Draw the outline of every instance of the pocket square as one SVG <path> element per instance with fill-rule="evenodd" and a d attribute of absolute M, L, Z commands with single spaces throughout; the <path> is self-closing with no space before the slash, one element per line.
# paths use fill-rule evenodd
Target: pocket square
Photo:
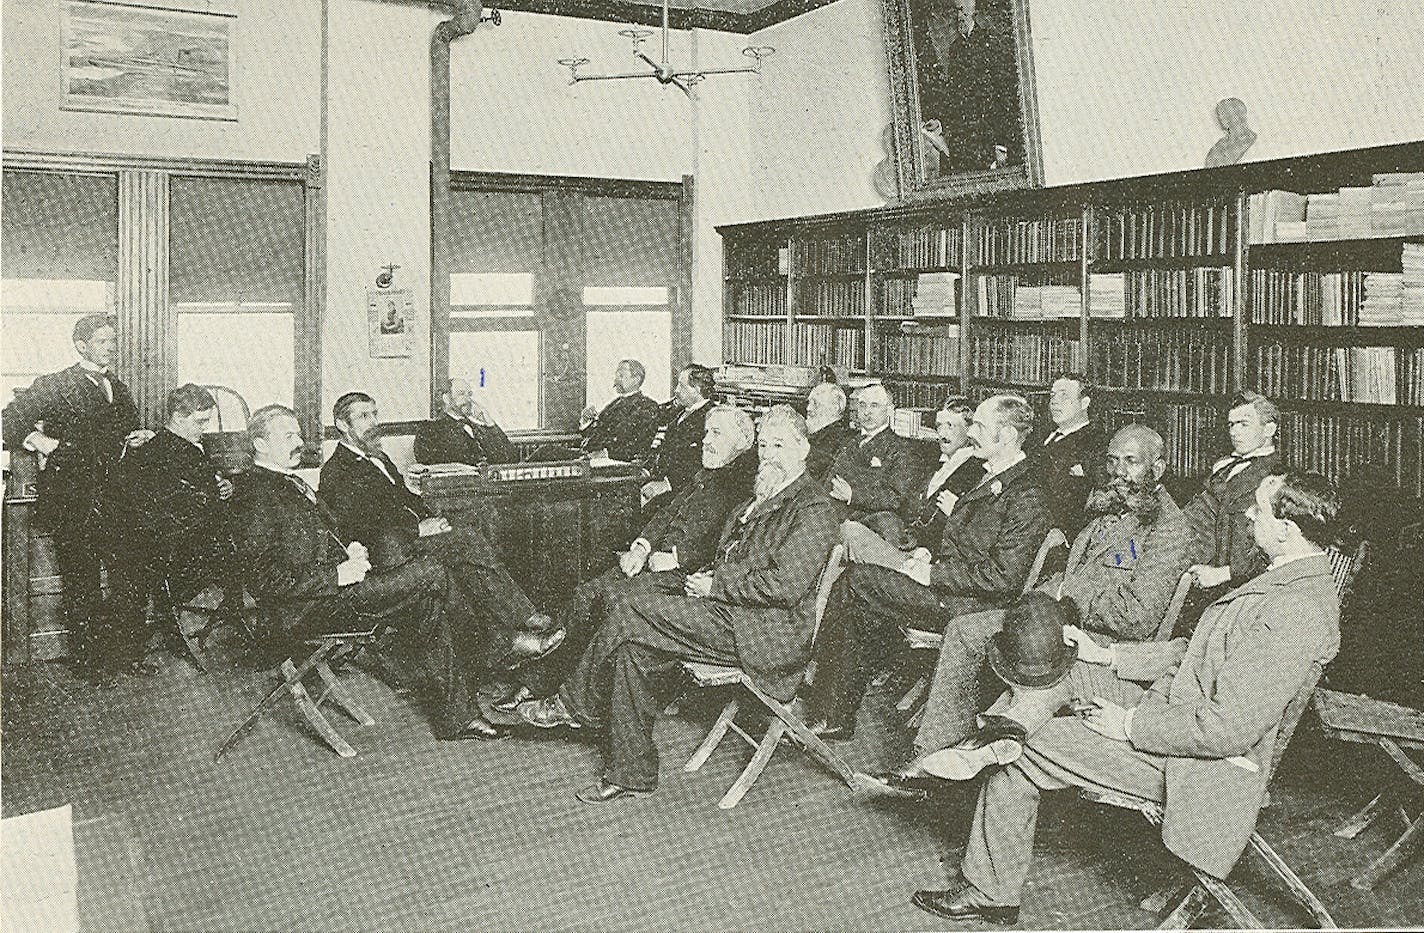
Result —
<path fill-rule="evenodd" d="M 1075 477 L 1083 477 L 1086 475 L 1082 464 L 1073 464 L 1069 470 L 1069 475 Z"/>
<path fill-rule="evenodd" d="M 873 456 L 870 461 L 870 466 L 876 468 L 882 467 L 882 462 L 879 457 Z"/>

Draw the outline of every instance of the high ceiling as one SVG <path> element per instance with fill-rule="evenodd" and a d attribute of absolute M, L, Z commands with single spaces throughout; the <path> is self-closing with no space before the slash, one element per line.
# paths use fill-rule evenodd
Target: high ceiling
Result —
<path fill-rule="evenodd" d="M 670 24 L 676 29 L 701 28 L 740 33 L 751 33 L 827 4 L 833 0 L 670 0 Z M 552 14 L 614 22 L 656 25 L 661 22 L 661 4 L 626 0 L 486 0 L 487 7 L 503 10 L 514 10 Z"/>

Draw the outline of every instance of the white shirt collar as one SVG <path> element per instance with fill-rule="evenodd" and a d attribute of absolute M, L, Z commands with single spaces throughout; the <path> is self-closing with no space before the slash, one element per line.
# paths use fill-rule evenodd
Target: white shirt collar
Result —
<path fill-rule="evenodd" d="M 986 471 L 985 479 L 1000 475 L 1027 458 L 1025 453 L 1021 448 L 1012 458 L 997 469 L 993 469 L 990 473 L 990 465 L 987 460 L 985 463 Z"/>
<path fill-rule="evenodd" d="M 102 367 L 82 357 L 79 361 L 79 365 L 86 371 L 108 377 L 109 372 L 107 367 Z"/>
<path fill-rule="evenodd" d="M 1091 420 L 1086 420 L 1071 428 L 1065 429 L 1056 426 L 1052 433 L 1057 433 L 1061 439 L 1088 427 L 1091 423 Z"/>
<path fill-rule="evenodd" d="M 166 425 L 161 429 L 200 450 L 204 450 L 200 441 L 196 442 L 192 441 L 173 431 Z"/>
<path fill-rule="evenodd" d="M 286 468 L 262 461 L 254 457 L 254 466 L 284 476 L 298 476 L 295 470 Z"/>
<path fill-rule="evenodd" d="M 861 444 L 867 443 L 889 428 L 889 422 L 874 431 L 867 434 L 862 431 L 859 438 Z"/>
<path fill-rule="evenodd" d="M 1320 557 L 1325 557 L 1324 552 L 1319 550 L 1299 554 L 1277 558 L 1269 563 L 1267 570 L 1274 570 L 1293 562 L 1307 558 Z"/>
<path fill-rule="evenodd" d="M 1275 453 L 1275 449 L 1273 445 L 1268 445 L 1243 455 L 1233 453 L 1219 459 L 1212 465 L 1212 473 L 1220 469 L 1234 459 L 1240 458 L 1246 460 L 1254 459 L 1267 456 Z"/>
<path fill-rule="evenodd" d="M 702 399 L 699 403 L 689 408 L 686 408 L 683 413 L 685 415 L 699 410 L 710 403 L 710 399 Z"/>

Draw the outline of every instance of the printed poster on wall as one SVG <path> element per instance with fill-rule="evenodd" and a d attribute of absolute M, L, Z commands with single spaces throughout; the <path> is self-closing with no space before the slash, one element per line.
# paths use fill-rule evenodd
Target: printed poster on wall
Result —
<path fill-rule="evenodd" d="M 409 289 L 368 289 L 368 325 L 370 354 L 371 358 L 407 358 L 411 356 L 413 347 L 414 313 L 413 296 Z"/>

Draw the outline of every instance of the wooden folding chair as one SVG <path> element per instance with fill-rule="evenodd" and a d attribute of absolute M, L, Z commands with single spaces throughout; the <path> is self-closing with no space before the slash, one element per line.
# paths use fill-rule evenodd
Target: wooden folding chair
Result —
<path fill-rule="evenodd" d="M 1195 879 L 1179 895 L 1179 900 L 1159 925 L 1160 929 L 1186 930 L 1204 911 L 1211 900 L 1217 902 L 1241 929 L 1260 929 L 1264 926 L 1237 896 L 1225 879 L 1219 879 L 1191 865 L 1186 865 Z M 1319 928 L 1334 929 L 1337 925 L 1324 905 L 1264 839 L 1257 829 L 1250 837 L 1248 848 L 1260 856 L 1272 874 L 1282 882 Z M 1279 727 L 1267 782 L 1268 789 L 1301 717 L 1308 705 L 1323 672 L 1320 664 L 1315 664 L 1301 689 L 1284 711 Z M 1164 817 L 1161 803 L 1121 792 L 1083 789 L 1079 795 L 1087 801 L 1140 812 L 1153 825 L 1160 829 Z M 1145 910 L 1156 912 L 1164 909 L 1170 899 L 1169 891 L 1159 891 L 1142 901 L 1140 906 Z"/>
<path fill-rule="evenodd" d="M 299 711 L 320 737 L 342 758 L 354 757 L 356 752 L 323 714 L 321 707 L 328 698 L 340 709 L 361 726 L 374 725 L 374 720 L 355 699 L 335 673 L 365 647 L 375 642 L 382 626 L 376 626 L 366 630 L 327 634 L 304 642 L 315 650 L 298 666 L 289 656 L 276 669 L 282 681 L 271 690 L 217 749 L 213 760 L 220 760 L 258 720 L 263 712 L 284 692 L 290 696 Z M 316 673 L 322 686 L 320 692 L 313 697 L 302 681 L 312 672 Z"/>
<path fill-rule="evenodd" d="M 1321 688 L 1315 691 L 1314 705 L 1323 729 L 1328 736 L 1343 741 L 1376 746 L 1386 753 L 1398 768 L 1395 779 L 1359 811 L 1343 822 L 1334 832 L 1336 837 L 1352 839 L 1385 817 L 1397 817 L 1404 826 L 1402 834 L 1376 859 L 1349 883 L 1355 890 L 1370 891 L 1383 878 L 1404 863 L 1411 854 L 1418 854 L 1424 841 L 1424 768 L 1405 751 L 1424 751 L 1424 712 L 1400 705 L 1370 698 Z M 1411 800 L 1419 807 L 1412 819 L 1406 806 Z"/>
<path fill-rule="evenodd" d="M 1021 592 L 1028 593 L 1038 585 L 1048 558 L 1055 549 L 1070 547 L 1064 531 L 1052 527 L 1045 537 L 1038 550 Z M 911 650 L 930 650 L 939 651 L 943 642 L 943 632 L 906 628 L 904 641 Z M 915 711 L 908 722 L 913 725 L 919 716 L 916 707 L 928 686 L 928 678 L 921 675 L 896 704 L 896 709 L 901 712 Z"/>
<path fill-rule="evenodd" d="M 735 696 L 726 703 L 712 727 L 684 766 L 685 773 L 699 770 L 730 731 L 744 740 L 753 750 L 753 756 L 717 805 L 721 809 L 730 809 L 736 806 L 762 773 L 783 738 L 789 737 L 829 767 L 850 787 L 854 782 L 854 771 L 848 763 L 808 728 L 788 703 L 782 703 L 766 693 L 741 668 L 686 660 L 680 665 L 695 685 L 703 688 L 738 686 L 750 693 L 770 715 L 765 733 L 757 739 L 734 722 L 740 710 L 740 700 Z M 843 545 L 836 544 L 817 584 L 817 607 L 824 607 L 823 591 L 828 590 L 834 581 L 834 568 L 838 567 L 843 553 Z M 818 610 L 812 644 L 819 630 L 820 614 Z"/>

